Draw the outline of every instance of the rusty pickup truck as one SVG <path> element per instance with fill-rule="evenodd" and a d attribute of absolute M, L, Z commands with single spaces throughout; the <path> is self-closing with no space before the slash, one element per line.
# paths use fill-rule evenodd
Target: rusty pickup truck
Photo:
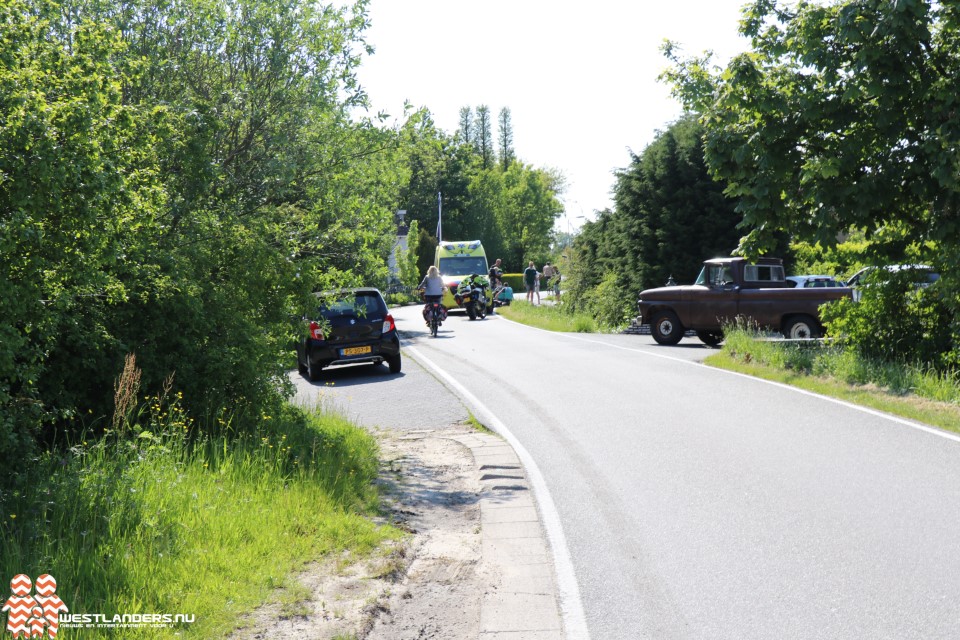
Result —
<path fill-rule="evenodd" d="M 700 340 L 709 345 L 718 345 L 723 339 L 723 327 L 739 317 L 760 327 L 781 332 L 787 338 L 796 339 L 817 338 L 823 334 L 818 311 L 821 304 L 851 296 L 851 290 L 845 287 L 827 288 L 793 288 L 793 283 L 786 280 L 782 260 L 773 258 L 762 258 L 753 262 L 740 258 L 719 258 L 706 261 L 695 283 L 689 286 L 669 286 L 642 291 L 638 303 L 642 324 L 649 324 L 654 340 L 663 345 L 676 345 L 688 330 L 695 331 Z"/>

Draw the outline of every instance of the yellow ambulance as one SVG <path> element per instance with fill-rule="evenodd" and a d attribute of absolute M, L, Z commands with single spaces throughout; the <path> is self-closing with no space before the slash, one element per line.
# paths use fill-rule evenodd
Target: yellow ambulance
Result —
<path fill-rule="evenodd" d="M 449 309 L 454 309 L 458 307 L 454 295 L 462 279 L 467 276 L 477 274 L 486 278 L 488 273 L 488 264 L 485 251 L 480 240 L 470 241 L 441 241 L 437 246 L 434 263 L 443 278 L 445 289 L 442 304 Z"/>

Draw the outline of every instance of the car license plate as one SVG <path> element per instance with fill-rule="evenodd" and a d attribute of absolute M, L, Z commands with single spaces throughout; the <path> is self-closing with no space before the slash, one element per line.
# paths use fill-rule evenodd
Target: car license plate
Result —
<path fill-rule="evenodd" d="M 341 349 L 341 355 L 343 356 L 360 355 L 370 353 L 372 352 L 371 346 L 367 346 L 347 348 Z"/>

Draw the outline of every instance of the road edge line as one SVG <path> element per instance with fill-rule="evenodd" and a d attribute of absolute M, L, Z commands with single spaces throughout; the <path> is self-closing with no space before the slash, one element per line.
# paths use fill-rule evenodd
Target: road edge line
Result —
<path fill-rule="evenodd" d="M 543 476 L 531 455 L 513 434 L 486 405 L 460 383 L 415 347 L 406 344 L 405 349 L 422 365 L 427 367 L 451 387 L 470 406 L 482 423 L 503 437 L 514 450 L 527 471 L 541 514 L 546 535 L 552 552 L 556 574 L 560 612 L 564 626 L 565 637 L 571 640 L 590 640 L 578 583 L 557 508 Z"/>

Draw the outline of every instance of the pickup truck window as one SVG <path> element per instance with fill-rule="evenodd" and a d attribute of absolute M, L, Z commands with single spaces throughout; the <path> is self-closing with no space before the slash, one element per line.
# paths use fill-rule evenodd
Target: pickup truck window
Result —
<path fill-rule="evenodd" d="M 705 265 L 694 284 L 706 286 L 720 286 L 733 283 L 734 279 L 731 267 L 727 265 Z"/>
<path fill-rule="evenodd" d="M 783 267 L 779 265 L 746 265 L 744 268 L 744 280 L 752 282 L 785 282 L 785 276 Z"/>

